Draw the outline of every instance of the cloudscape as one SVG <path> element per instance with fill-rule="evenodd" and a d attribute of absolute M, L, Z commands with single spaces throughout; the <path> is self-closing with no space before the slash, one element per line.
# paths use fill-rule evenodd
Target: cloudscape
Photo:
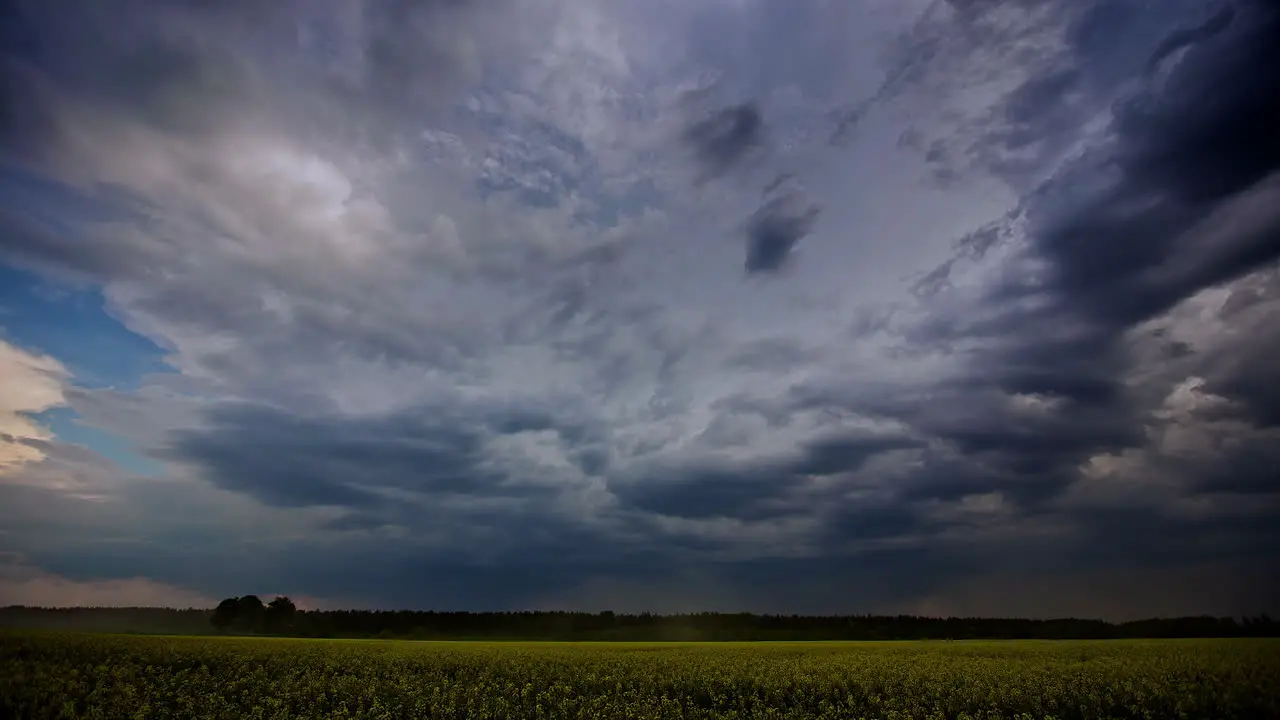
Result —
<path fill-rule="evenodd" d="M 1269 0 L 496 0 L 56 3 L 16 0 L 0 19 L 0 604 L 211 606 L 227 595 L 286 593 L 313 607 L 588 610 L 1130 617 L 1278 612 L 1280 604 L 1280 10 Z"/>

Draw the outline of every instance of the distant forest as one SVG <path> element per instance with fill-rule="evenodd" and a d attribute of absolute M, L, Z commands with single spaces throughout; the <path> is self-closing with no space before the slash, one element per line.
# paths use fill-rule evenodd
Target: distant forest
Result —
<path fill-rule="evenodd" d="M 1156 619 L 1116 623 L 1085 619 L 936 618 L 912 616 L 819 616 L 706 613 L 670 615 L 561 612 L 455 612 L 347 610 L 299 611 L 288 598 L 279 597 L 266 604 L 254 595 L 224 600 L 216 610 L 148 608 L 39 608 L 19 606 L 0 608 L 0 627 L 55 629 L 126 633 L 262 635 L 325 638 L 475 639 L 595 641 L 926 640 L 997 639 L 1071 639 L 1280 636 L 1280 624 L 1266 615 L 1240 618 L 1206 616 Z"/>

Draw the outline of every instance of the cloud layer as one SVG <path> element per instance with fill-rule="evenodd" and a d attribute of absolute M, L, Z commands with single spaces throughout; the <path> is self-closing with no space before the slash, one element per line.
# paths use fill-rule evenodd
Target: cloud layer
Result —
<path fill-rule="evenodd" d="M 70 12 L 18 1 L 7 6 L 0 72 L 1 264 L 54 285 L 101 291 L 101 318 L 155 342 L 167 369 L 120 388 L 92 385 L 13 331 L 0 348 L 4 478 L 0 479 L 0 550 L 24 557 L 22 588 L 119 581 L 127 596 L 219 597 L 261 587 L 382 606 L 569 607 L 1102 615 L 1272 611 L 1280 495 L 1280 378 L 1269 360 L 1280 347 L 1280 139 L 1272 129 L 1280 115 L 1280 14 L 1265 1 L 1176 2 L 1156 18 L 1136 0 L 813 4 L 792 13 L 774 1 L 597 3 L 487 2 L 125 5 Z M 128 449 L 114 454 L 30 418 L 55 404 Z M 1005 592 L 1021 581 L 1040 588 L 1112 586 L 1115 593 Z M 0 318 L 35 312 L 15 296 Z M 140 473 L 122 452 L 163 469 Z M 1165 595 L 1130 593 L 1147 582 Z"/>
<path fill-rule="evenodd" d="M 31 354 L 6 342 L 0 341 L 0 474 L 13 474 L 27 463 L 38 461 L 42 456 L 38 443 L 51 439 L 52 433 L 32 419 L 30 415 L 64 404 L 62 382 L 67 373 L 57 360 L 48 356 Z"/>

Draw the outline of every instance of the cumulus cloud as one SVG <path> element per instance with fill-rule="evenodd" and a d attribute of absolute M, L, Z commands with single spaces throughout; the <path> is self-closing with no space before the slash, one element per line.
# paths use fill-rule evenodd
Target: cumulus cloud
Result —
<path fill-rule="evenodd" d="M 30 353 L 5 341 L 0 341 L 0 475 L 8 474 L 25 464 L 39 461 L 44 456 L 40 444 L 52 438 L 52 433 L 29 416 L 33 413 L 37 413 L 65 404 L 64 384 L 69 374 L 57 360 L 49 356 Z"/>

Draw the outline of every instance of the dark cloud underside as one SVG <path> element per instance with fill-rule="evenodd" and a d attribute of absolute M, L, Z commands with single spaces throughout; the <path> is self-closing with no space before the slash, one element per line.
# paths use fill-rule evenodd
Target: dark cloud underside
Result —
<path fill-rule="evenodd" d="M 40 304 L 0 289 L 0 373 L 37 382 L 0 383 L 0 451 L 0 462 L 0 554 L 73 579 L 144 577 L 214 595 L 272 589 L 376 604 L 505 609 L 534 606 L 699 609 L 1049 613 L 1254 612 L 1277 597 L 1261 578 L 1280 548 L 1280 268 L 1280 10 L 1272 1 L 1172 2 L 1159 18 L 1138 0 L 933 2 L 918 17 L 817 5 L 797 14 L 758 0 L 710 10 L 663 3 L 417 2 L 6 4 L 0 15 L 0 264 L 51 284 Z M 38 341 L 77 329 L 61 319 L 118 324 L 149 339 L 165 372 L 99 388 L 40 354 Z M 88 310 L 57 293 L 67 282 L 100 290 Z M 1128 581 L 1110 597 L 1068 596 L 1072 577 L 1090 589 Z M 138 366 L 89 347 L 75 362 Z"/>

